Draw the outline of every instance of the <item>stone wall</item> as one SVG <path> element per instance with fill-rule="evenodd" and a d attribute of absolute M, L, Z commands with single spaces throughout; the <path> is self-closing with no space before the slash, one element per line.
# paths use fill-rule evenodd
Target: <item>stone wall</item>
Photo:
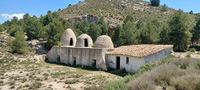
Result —
<path fill-rule="evenodd" d="M 96 67 L 98 68 L 102 68 L 103 70 L 107 70 L 107 68 L 105 60 L 105 53 L 109 50 L 107 49 L 103 49 L 91 48 L 87 48 L 83 47 L 85 48 L 70 47 L 58 46 L 54 46 L 49 52 L 46 57 L 49 60 L 47 61 L 54 62 L 67 64 L 71 64 L 72 65 L 76 63 L 76 65 L 83 65 L 92 66 L 96 61 Z"/>

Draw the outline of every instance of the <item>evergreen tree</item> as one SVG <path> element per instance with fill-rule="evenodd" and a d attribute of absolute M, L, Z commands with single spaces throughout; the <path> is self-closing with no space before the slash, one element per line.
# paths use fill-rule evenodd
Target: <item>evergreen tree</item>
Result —
<path fill-rule="evenodd" d="M 137 38 L 136 33 L 137 29 L 136 28 L 134 22 L 129 21 L 126 23 L 125 24 L 123 28 L 122 35 L 121 33 L 122 44 L 124 45 L 128 45 L 137 44 L 137 41 L 136 36 Z"/>
<path fill-rule="evenodd" d="M 50 49 L 52 46 L 57 45 L 60 43 L 60 39 L 62 35 L 64 32 L 64 30 L 62 22 L 58 21 L 60 20 L 54 19 L 53 22 L 50 23 L 48 28 L 47 29 L 47 33 L 46 31 L 47 35 L 48 41 L 47 40 L 46 47 L 48 49 Z"/>
<path fill-rule="evenodd" d="M 89 28 L 90 30 L 90 25 L 88 21 L 87 20 L 86 18 L 84 21 L 80 22 L 78 22 L 77 26 L 77 30 L 78 28 L 81 32 L 82 33 L 88 33 Z"/>
<path fill-rule="evenodd" d="M 22 26 L 17 25 L 15 24 L 11 24 L 11 26 L 9 28 L 8 33 L 12 36 L 14 36 L 17 31 L 19 30 L 23 30 Z"/>
<path fill-rule="evenodd" d="M 169 44 L 169 35 L 170 29 L 168 25 L 166 24 L 164 24 L 162 28 L 162 30 L 160 34 L 160 42 L 158 43 L 163 44 Z"/>
<path fill-rule="evenodd" d="M 188 16 L 184 14 L 180 9 L 179 11 L 178 11 L 173 15 L 172 16 L 169 21 L 170 33 L 169 32 L 170 39 L 169 39 L 172 45 L 173 43 L 174 47 L 174 51 L 186 51 L 188 48 L 189 41 L 191 38 L 191 33 L 189 32 L 190 28 L 189 29 L 190 25 L 190 24 Z"/>
<path fill-rule="evenodd" d="M 124 23 L 125 25 L 128 21 L 133 22 L 134 22 L 134 18 L 130 15 L 127 15 L 124 21 Z"/>
<path fill-rule="evenodd" d="M 42 29 L 42 25 L 39 20 L 35 17 L 26 17 L 25 19 L 24 17 L 25 23 L 24 29 L 26 32 L 29 40 L 34 39 L 38 39 L 40 34 L 40 30 Z"/>
<path fill-rule="evenodd" d="M 193 13 L 192 9 L 189 13 L 189 14 L 193 14 Z"/>
<path fill-rule="evenodd" d="M 13 53 L 24 54 L 26 54 L 28 52 L 28 48 L 26 42 L 25 36 L 22 30 L 17 30 L 17 32 L 15 34 L 15 40 L 13 40 L 11 44 L 9 45 L 11 45 L 11 49 Z"/>
<path fill-rule="evenodd" d="M 42 16 L 40 19 L 40 21 L 43 25 L 44 26 L 45 26 L 52 22 L 53 21 L 53 17 L 51 11 L 48 11 L 47 15 L 46 16 Z"/>
<path fill-rule="evenodd" d="M 112 39 L 115 45 L 121 45 L 121 37 L 120 39 L 121 35 L 122 29 L 121 25 L 118 24 L 117 27 L 116 27 L 114 32 L 112 36 Z"/>
<path fill-rule="evenodd" d="M 192 37 L 191 41 L 194 42 L 198 42 L 200 38 L 200 19 L 199 19 L 191 32 L 192 32 Z"/>
<path fill-rule="evenodd" d="M 18 19 L 15 15 L 11 21 L 11 25 L 16 24 L 18 23 Z"/>
<path fill-rule="evenodd" d="M 157 43 L 157 42 L 159 39 L 159 34 L 156 29 L 157 29 L 156 25 L 152 22 L 151 22 L 147 24 L 143 29 L 141 33 L 141 43 L 146 44 L 150 44 Z"/>
<path fill-rule="evenodd" d="M 100 36 L 102 31 L 99 25 L 95 24 L 96 23 L 91 23 L 90 28 L 88 32 L 89 35 L 89 37 L 90 35 L 93 40 L 94 42 L 96 40 L 98 36 Z"/>
<path fill-rule="evenodd" d="M 160 4 L 160 0 L 150 0 L 152 6 L 159 6 Z"/>
<path fill-rule="evenodd" d="M 137 29 L 142 29 L 144 26 L 144 24 L 141 20 L 137 22 L 136 25 Z"/>
<path fill-rule="evenodd" d="M 99 27 L 100 26 L 102 31 L 101 34 L 102 35 L 106 35 L 108 32 L 108 25 L 105 23 L 104 18 L 105 17 L 101 17 L 99 21 L 98 22 Z"/>

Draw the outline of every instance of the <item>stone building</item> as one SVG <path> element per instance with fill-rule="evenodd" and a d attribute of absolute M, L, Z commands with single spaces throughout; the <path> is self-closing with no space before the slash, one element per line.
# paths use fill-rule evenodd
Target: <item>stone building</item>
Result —
<path fill-rule="evenodd" d="M 67 29 L 64 33 L 61 39 L 61 46 L 55 46 L 51 48 L 46 57 L 47 58 L 49 62 L 53 62 L 67 64 L 76 65 L 80 65 L 95 66 L 104 70 L 108 70 L 106 69 L 111 68 L 118 70 L 123 69 L 125 68 L 128 72 L 132 73 L 136 73 L 140 66 L 146 63 L 148 63 L 153 62 L 169 55 L 170 54 L 173 47 L 172 45 L 137 45 L 123 46 L 116 48 L 113 47 L 113 43 L 110 37 L 105 35 L 99 36 L 93 46 L 93 42 L 91 38 L 91 37 L 86 34 L 81 35 L 76 39 L 74 32 L 70 29 Z"/>

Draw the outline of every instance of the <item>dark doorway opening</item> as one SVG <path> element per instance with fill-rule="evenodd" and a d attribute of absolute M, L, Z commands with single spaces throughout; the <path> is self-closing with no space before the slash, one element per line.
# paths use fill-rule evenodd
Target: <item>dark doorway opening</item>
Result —
<path fill-rule="evenodd" d="M 70 46 L 73 46 L 73 39 L 71 37 L 70 42 Z"/>
<path fill-rule="evenodd" d="M 116 57 L 116 69 L 119 70 L 120 70 L 120 57 Z"/>
<path fill-rule="evenodd" d="M 57 59 L 57 63 L 60 63 L 60 56 L 58 56 Z"/>
<path fill-rule="evenodd" d="M 73 57 L 73 65 L 76 65 L 76 57 Z"/>
<path fill-rule="evenodd" d="M 84 41 L 85 47 L 88 47 L 88 40 L 86 38 Z"/>
<path fill-rule="evenodd" d="M 92 66 L 96 67 L 96 60 L 94 58 L 92 61 Z"/>

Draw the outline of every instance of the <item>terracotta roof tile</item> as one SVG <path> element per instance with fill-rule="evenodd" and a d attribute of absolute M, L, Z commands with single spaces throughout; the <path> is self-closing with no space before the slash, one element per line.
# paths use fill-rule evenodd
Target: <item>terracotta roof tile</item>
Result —
<path fill-rule="evenodd" d="M 147 45 L 135 45 L 125 46 L 121 46 L 117 48 L 116 48 L 112 51 L 111 52 L 107 52 L 106 54 L 111 55 L 124 55 L 128 56 L 141 57 L 150 55 L 163 50 L 168 48 L 172 48 L 174 46 L 172 45 L 151 45 L 145 44 Z"/>

